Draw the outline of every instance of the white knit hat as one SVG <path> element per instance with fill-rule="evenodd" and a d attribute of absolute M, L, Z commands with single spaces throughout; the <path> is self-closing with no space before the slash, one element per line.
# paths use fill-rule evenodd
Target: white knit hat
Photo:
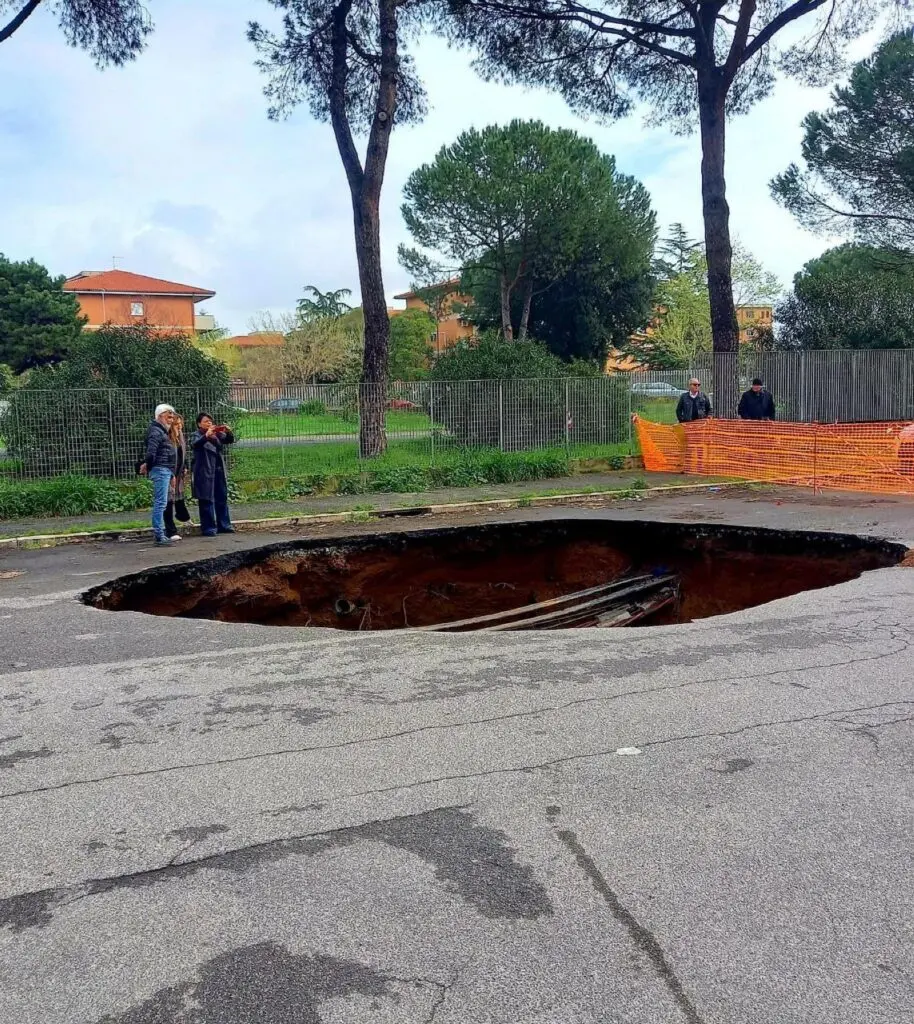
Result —
<path fill-rule="evenodd" d="M 167 404 L 159 404 L 155 409 L 154 413 L 154 417 L 157 418 L 165 413 L 174 413 L 175 409 L 171 405 Z"/>

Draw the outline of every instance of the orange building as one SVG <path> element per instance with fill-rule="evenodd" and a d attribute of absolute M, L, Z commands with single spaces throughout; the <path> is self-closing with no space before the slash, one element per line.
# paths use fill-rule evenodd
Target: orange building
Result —
<path fill-rule="evenodd" d="M 128 326 L 146 323 L 151 327 L 185 331 L 189 334 L 214 327 L 213 317 L 195 315 L 195 304 L 215 296 L 214 291 L 114 269 L 107 271 L 84 271 L 65 281 L 63 288 L 77 296 L 82 314 L 87 318 L 86 329 L 93 330 L 109 323 L 118 326 Z"/>
<path fill-rule="evenodd" d="M 417 309 L 430 313 L 436 321 L 437 329 L 431 340 L 436 353 L 440 354 L 462 340 L 470 340 L 476 336 L 476 328 L 454 310 L 454 305 L 470 305 L 473 299 L 459 292 L 460 278 L 456 277 L 418 292 L 412 290 L 394 296 L 395 300 L 405 301 L 406 309 Z"/>
<path fill-rule="evenodd" d="M 740 335 L 740 342 L 744 343 L 752 339 L 756 329 L 769 330 L 773 327 L 773 307 L 769 305 L 740 305 L 735 308 Z"/>

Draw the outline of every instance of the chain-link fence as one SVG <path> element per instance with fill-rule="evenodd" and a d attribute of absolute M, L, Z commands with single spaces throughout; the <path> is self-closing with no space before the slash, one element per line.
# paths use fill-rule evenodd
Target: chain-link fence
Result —
<path fill-rule="evenodd" d="M 711 400 L 715 418 L 735 418 L 739 395 L 749 387 L 753 378 L 760 377 L 774 397 L 778 419 L 810 423 L 901 421 L 914 419 L 914 349 L 895 350 L 824 350 L 762 353 L 747 351 L 698 359 L 687 369 L 672 371 L 642 371 L 630 375 L 636 409 L 640 405 L 648 419 L 648 408 L 661 414 L 661 421 L 671 421 L 675 405 L 666 409 L 651 402 L 656 397 L 676 398 L 687 386 L 690 377 L 697 376 Z"/>
<path fill-rule="evenodd" d="M 237 386 L 227 394 L 200 388 L 101 389 L 58 391 L 19 389 L 0 403 L 0 479 L 38 479 L 70 473 L 118 479 L 133 477 L 154 407 L 168 401 L 184 416 L 189 437 L 199 411 L 233 427 L 237 440 L 232 450 L 232 473 L 234 480 L 282 480 L 358 472 L 361 467 L 359 437 L 361 411 L 383 405 L 387 447 L 384 466 L 400 467 L 452 459 L 463 449 L 489 449 L 507 452 L 560 448 L 575 456 L 617 456 L 637 453 L 630 413 L 658 423 L 675 423 L 676 404 L 691 376 L 699 376 L 717 417 L 733 418 L 739 394 L 758 375 L 775 397 L 778 419 L 800 422 L 856 422 L 914 420 L 914 350 L 856 352 L 740 353 L 701 362 L 681 371 L 651 371 L 591 378 L 393 383 L 385 386 L 336 384 L 275 387 Z"/>

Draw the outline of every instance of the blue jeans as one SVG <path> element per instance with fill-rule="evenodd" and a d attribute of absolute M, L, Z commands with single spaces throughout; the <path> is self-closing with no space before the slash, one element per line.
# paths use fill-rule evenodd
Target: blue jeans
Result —
<path fill-rule="evenodd" d="M 226 477 L 217 470 L 214 481 L 214 501 L 199 500 L 199 507 L 201 532 L 205 535 L 211 535 L 219 531 L 227 531 L 232 529 L 228 504 L 228 491 Z"/>
<path fill-rule="evenodd" d="M 164 513 L 168 503 L 170 486 L 173 474 L 168 468 L 159 466 L 149 471 L 148 475 L 153 487 L 152 527 L 156 540 L 163 540 L 166 536 L 164 520 Z"/>

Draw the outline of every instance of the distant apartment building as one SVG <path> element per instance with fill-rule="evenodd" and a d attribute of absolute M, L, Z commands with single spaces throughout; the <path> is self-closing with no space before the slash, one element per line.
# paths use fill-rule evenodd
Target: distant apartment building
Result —
<path fill-rule="evenodd" d="M 115 269 L 106 271 L 83 271 L 65 281 L 63 288 L 77 297 L 82 315 L 88 319 L 87 329 L 94 330 L 106 324 L 121 326 L 145 324 L 158 329 L 179 330 L 189 333 L 214 329 L 214 317 L 196 314 L 196 304 L 214 297 L 215 291 Z"/>
<path fill-rule="evenodd" d="M 769 305 L 738 305 L 735 310 L 740 331 L 740 342 L 743 343 L 752 340 L 754 331 L 758 329 L 769 330 L 773 327 L 773 307 Z"/>
<path fill-rule="evenodd" d="M 430 340 L 436 354 L 440 354 L 463 340 L 469 340 L 476 336 L 476 328 L 454 310 L 454 306 L 464 306 L 472 303 L 471 297 L 459 293 L 460 278 L 456 277 L 417 292 L 412 290 L 393 296 L 396 300 L 405 302 L 406 309 L 419 309 L 429 313 L 435 318 L 437 326 L 436 332 Z M 393 310 L 390 315 L 395 315 L 403 310 Z"/>

